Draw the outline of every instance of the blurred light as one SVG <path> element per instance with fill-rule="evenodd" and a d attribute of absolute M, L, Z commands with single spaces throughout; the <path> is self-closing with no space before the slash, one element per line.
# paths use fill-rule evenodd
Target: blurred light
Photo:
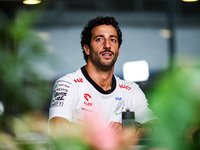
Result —
<path fill-rule="evenodd" d="M 160 36 L 163 38 L 171 38 L 172 36 L 171 30 L 167 29 L 164 29 L 160 30 Z"/>
<path fill-rule="evenodd" d="M 181 0 L 184 2 L 195 2 L 199 0 L 197 0 Z"/>
<path fill-rule="evenodd" d="M 149 76 L 149 66 L 147 62 L 148 61 L 142 60 L 138 61 L 134 61 L 126 62 L 123 64 L 123 72 L 124 80 L 129 81 L 136 81 L 134 82 L 144 81 L 148 80 Z"/>
<path fill-rule="evenodd" d="M 23 3 L 26 4 L 30 5 L 37 4 L 41 3 L 41 0 L 24 0 Z"/>
<path fill-rule="evenodd" d="M 47 41 L 51 38 L 50 37 L 49 33 L 43 32 L 39 32 L 37 33 L 38 37 L 40 37 L 42 40 Z"/>
<path fill-rule="evenodd" d="M 2 116 L 4 112 L 4 106 L 2 102 L 0 100 L 0 115 Z"/>

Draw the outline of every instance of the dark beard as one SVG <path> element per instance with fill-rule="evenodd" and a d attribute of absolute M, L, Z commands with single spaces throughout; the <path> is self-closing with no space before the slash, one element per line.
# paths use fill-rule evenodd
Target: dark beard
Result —
<path fill-rule="evenodd" d="M 107 71 L 111 70 L 114 65 L 116 61 L 118 56 L 118 52 L 114 54 L 114 53 L 109 50 L 106 50 L 103 52 L 107 51 L 105 52 L 109 52 L 113 53 L 114 57 L 112 61 L 108 64 L 106 64 L 102 62 L 101 61 L 99 56 L 98 58 L 98 53 L 93 51 L 92 49 L 90 55 L 91 56 L 89 56 L 91 60 L 91 62 L 95 65 L 93 66 L 97 66 L 95 67 L 103 71 Z"/>

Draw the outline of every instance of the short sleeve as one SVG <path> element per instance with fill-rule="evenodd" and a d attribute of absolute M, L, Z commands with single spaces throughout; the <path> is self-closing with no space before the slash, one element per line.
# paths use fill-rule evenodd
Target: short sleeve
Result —
<path fill-rule="evenodd" d="M 51 102 L 49 110 L 49 120 L 52 118 L 57 117 L 61 117 L 66 119 L 70 121 L 72 121 L 74 116 L 72 115 L 74 114 L 75 102 L 76 98 L 75 97 L 76 93 L 74 86 L 71 81 L 71 80 L 65 77 L 63 77 L 59 79 L 55 82 L 53 89 Z"/>
<path fill-rule="evenodd" d="M 149 107 L 148 107 L 149 105 L 145 95 L 141 89 L 140 89 L 138 85 L 137 84 L 133 90 L 132 91 L 132 95 L 133 93 L 132 97 L 133 99 L 131 101 L 131 106 L 132 104 L 131 110 L 135 112 L 135 120 L 140 123 L 141 123 L 141 124 L 146 122 L 157 118 Z"/>

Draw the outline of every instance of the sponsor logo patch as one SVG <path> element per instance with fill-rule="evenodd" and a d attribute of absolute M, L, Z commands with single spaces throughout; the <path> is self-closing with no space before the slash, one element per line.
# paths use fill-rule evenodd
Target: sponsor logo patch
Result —
<path fill-rule="evenodd" d="M 63 88 L 59 88 L 55 90 L 58 91 L 63 91 L 68 92 L 68 90 Z"/>
<path fill-rule="evenodd" d="M 59 102 L 55 101 L 57 102 L 53 102 L 51 106 L 52 107 L 63 106 L 64 102 Z"/>
<path fill-rule="evenodd" d="M 87 106 L 92 106 L 92 103 L 86 102 L 84 100 L 84 104 Z"/>
<path fill-rule="evenodd" d="M 120 101 L 121 100 L 123 99 L 120 97 L 115 97 L 115 99 Z"/>
<path fill-rule="evenodd" d="M 131 87 L 124 85 L 119 84 L 119 86 L 122 90 L 123 88 L 129 90 L 131 89 Z"/>
<path fill-rule="evenodd" d="M 84 97 L 86 101 L 84 101 L 84 104 L 87 106 L 92 106 L 92 103 L 87 101 L 90 101 L 88 100 L 92 98 L 90 94 L 86 93 L 85 92 Z"/>
<path fill-rule="evenodd" d="M 83 84 L 83 79 L 81 78 L 77 79 L 74 79 L 75 84 L 76 83 L 78 83 L 82 82 Z"/>
<path fill-rule="evenodd" d="M 65 84 L 57 84 L 56 89 L 59 85 L 59 87 L 66 87 L 68 88 L 71 87 Z"/>
<path fill-rule="evenodd" d="M 64 100 L 64 97 L 68 94 L 65 92 L 56 92 L 54 96 L 54 100 Z"/>
<path fill-rule="evenodd" d="M 60 80 L 56 81 L 56 83 L 63 82 L 70 84 L 72 84 L 70 82 L 63 80 Z"/>
<path fill-rule="evenodd" d="M 82 108 L 82 110 L 90 112 L 91 112 L 93 111 L 86 108 Z"/>
<path fill-rule="evenodd" d="M 87 98 L 91 98 L 92 97 L 88 94 L 86 93 L 85 92 L 84 97 L 88 102 L 90 100 Z"/>
<path fill-rule="evenodd" d="M 120 97 L 115 97 L 115 102 L 114 103 L 115 109 L 114 110 L 114 114 L 117 115 L 121 114 L 123 109 L 124 109 L 124 104 L 125 106 L 123 99 Z"/>

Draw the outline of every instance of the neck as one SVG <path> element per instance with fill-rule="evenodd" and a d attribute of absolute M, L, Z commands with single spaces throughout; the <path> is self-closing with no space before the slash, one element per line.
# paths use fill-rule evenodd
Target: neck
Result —
<path fill-rule="evenodd" d="M 112 69 L 105 71 L 106 70 L 102 70 L 92 65 L 88 64 L 85 67 L 87 71 L 87 72 L 91 79 L 105 91 L 109 90 L 110 88 L 111 90 L 112 84 L 112 79 L 114 70 L 114 66 L 113 65 Z"/>

